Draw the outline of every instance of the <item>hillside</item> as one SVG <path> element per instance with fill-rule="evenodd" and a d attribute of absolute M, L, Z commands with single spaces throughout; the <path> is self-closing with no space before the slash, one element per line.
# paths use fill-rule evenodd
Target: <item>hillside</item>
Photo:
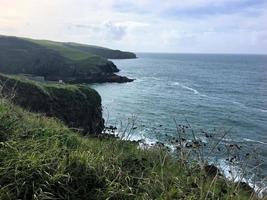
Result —
<path fill-rule="evenodd" d="M 2 95 L 9 98 L 14 103 L 30 111 L 46 114 L 44 115 L 55 117 L 61 120 L 70 127 L 80 129 L 85 134 L 100 134 L 104 127 L 104 121 L 102 117 L 101 98 L 96 91 L 86 86 L 78 85 L 47 84 L 32 81 L 19 77 L 0 74 L 0 90 Z"/>
<path fill-rule="evenodd" d="M 189 200 L 196 199 L 232 199 L 241 200 L 252 199 L 249 194 L 234 184 L 225 180 L 219 176 L 212 177 L 200 169 L 196 164 L 175 160 L 161 146 L 148 149 L 137 148 L 137 144 L 112 138 L 105 138 L 83 137 L 68 128 L 57 120 L 40 115 L 27 112 L 13 105 L 6 99 L 0 98 L 0 200 L 20 199 L 24 200 L 61 199 L 79 200 L 86 199 L 112 199 L 116 200 L 147 199 L 164 199 L 168 200 L 179 199 Z"/>
<path fill-rule="evenodd" d="M 126 52 L 118 50 L 114 50 L 106 48 L 90 45 L 86 45 L 75 43 L 65 43 L 65 47 L 66 46 L 80 50 L 86 52 L 104 57 L 104 58 L 113 59 L 132 59 L 137 58 L 135 54 L 131 52 Z"/>
<path fill-rule="evenodd" d="M 96 55 L 107 59 L 129 59 L 136 58 L 136 56 L 134 53 L 117 50 L 110 49 L 108 48 L 91 45 L 83 44 L 68 42 L 58 42 L 46 40 L 37 40 L 26 38 L 24 38 L 24 39 L 40 45 L 45 46 L 52 49 L 61 51 L 63 53 L 62 54 L 75 60 L 85 59 L 89 57 L 95 57 Z"/>
<path fill-rule="evenodd" d="M 127 82 L 133 80 L 113 74 L 119 71 L 113 63 L 105 58 L 98 56 L 77 48 L 74 48 L 64 43 L 41 40 L 36 40 L 16 37 L 0 36 L 0 72 L 4 73 L 15 74 L 21 73 L 24 74 L 32 74 L 38 76 L 43 76 L 45 80 L 51 80 L 55 81 L 62 80 L 66 82 L 79 83 L 83 82 L 87 83 L 102 82 Z"/>

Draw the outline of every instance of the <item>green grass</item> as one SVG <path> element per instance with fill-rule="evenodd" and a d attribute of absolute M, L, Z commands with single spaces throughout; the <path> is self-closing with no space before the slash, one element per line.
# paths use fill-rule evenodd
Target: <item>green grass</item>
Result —
<path fill-rule="evenodd" d="M 0 200 L 13 199 L 116 199 L 192 199 L 249 199 L 249 195 L 241 191 L 231 183 L 219 178 L 212 179 L 199 169 L 194 163 L 186 164 L 174 160 L 167 151 L 159 148 L 143 149 L 137 148 L 136 144 L 111 138 L 103 138 L 83 137 L 64 126 L 59 120 L 27 112 L 11 104 L 8 100 L 0 99 Z"/>
<path fill-rule="evenodd" d="M 69 43 L 65 43 L 43 40 L 36 40 L 24 38 L 12 37 L 0 37 L 0 70 L 2 73 L 17 74 L 21 73 L 30 74 L 52 78 L 60 79 L 68 81 L 70 77 L 74 78 L 87 77 L 97 73 L 109 73 L 116 72 L 117 70 L 116 66 L 105 58 L 85 50 L 69 45 Z M 112 52 L 114 50 L 108 50 Z"/>
<path fill-rule="evenodd" d="M 84 92 L 92 101 L 96 102 L 96 103 L 92 105 L 96 106 L 101 103 L 101 98 L 99 94 L 96 91 L 85 85 L 81 85 L 63 84 L 55 83 L 39 82 L 31 80 L 26 78 L 22 75 L 8 75 L 0 73 L 0 82 L 1 80 L 0 86 L 6 82 L 11 82 L 15 84 L 11 85 L 15 88 L 14 89 L 19 85 L 24 85 L 25 89 L 27 88 L 40 91 L 40 93 L 44 93 L 48 95 L 49 96 L 51 96 L 50 92 L 51 93 L 61 90 L 65 93 L 75 93 Z"/>
<path fill-rule="evenodd" d="M 100 57 L 81 51 L 77 50 L 70 47 L 65 46 L 64 43 L 56 42 L 45 40 L 40 40 L 26 39 L 32 42 L 46 47 L 57 51 L 61 53 L 63 56 L 72 60 L 78 61 L 80 60 L 84 60 L 93 57 Z"/>
<path fill-rule="evenodd" d="M 39 40 L 27 39 L 27 40 L 37 44 L 59 52 L 62 56 L 68 59 L 75 61 L 86 61 L 86 62 L 91 64 L 93 63 L 98 65 L 105 64 L 107 61 L 107 59 L 101 57 L 84 51 L 78 49 L 70 46 L 65 45 L 65 43 L 57 42 L 46 40 Z"/>
<path fill-rule="evenodd" d="M 55 84 L 38 82 L 29 80 L 22 77 L 6 75 L 0 73 L 0 92 L 14 103 L 28 110 L 40 113 L 45 113 L 46 115 L 56 117 L 62 120 L 70 127 L 83 129 L 84 134 L 92 134 L 99 133 L 103 127 L 102 119 L 101 106 L 101 97 L 95 90 L 83 85 Z"/>

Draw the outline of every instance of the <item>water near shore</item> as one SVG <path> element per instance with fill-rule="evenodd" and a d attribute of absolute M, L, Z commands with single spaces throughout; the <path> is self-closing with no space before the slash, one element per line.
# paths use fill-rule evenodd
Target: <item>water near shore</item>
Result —
<path fill-rule="evenodd" d="M 167 136 L 172 136 L 175 132 L 174 116 L 179 124 L 185 124 L 187 120 L 196 131 L 201 129 L 208 130 L 218 129 L 231 130 L 231 140 L 245 147 L 249 150 L 257 149 L 257 153 L 263 161 L 267 160 L 267 56 L 255 55 L 215 55 L 193 54 L 138 54 L 138 59 L 124 60 L 114 60 L 114 62 L 121 70 L 120 74 L 137 79 L 133 82 L 124 84 L 97 84 L 92 86 L 102 95 L 105 117 L 108 121 L 108 124 L 119 126 L 120 123 L 127 124 L 127 120 L 133 116 L 137 116 L 136 126 L 137 128 L 133 136 L 137 138 L 143 138 L 149 141 L 158 141 L 165 142 L 168 140 Z M 267 167 L 266 162 L 261 165 L 263 170 L 262 175 L 267 177 Z"/>

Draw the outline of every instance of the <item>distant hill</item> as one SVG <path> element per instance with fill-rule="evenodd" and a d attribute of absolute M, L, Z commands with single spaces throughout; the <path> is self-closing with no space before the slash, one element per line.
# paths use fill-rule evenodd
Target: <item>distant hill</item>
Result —
<path fill-rule="evenodd" d="M 101 56 L 105 58 L 112 59 L 132 59 L 137 58 L 135 54 L 131 52 L 127 52 L 118 50 L 114 50 L 102 47 L 95 46 L 91 45 L 86 45 L 75 43 L 64 43 L 64 45 L 79 50 L 93 54 Z"/>
<path fill-rule="evenodd" d="M 87 83 L 96 82 L 126 82 L 131 80 L 124 77 L 120 77 L 112 73 L 119 71 L 113 63 L 106 58 L 90 53 L 86 45 L 81 45 L 70 43 L 64 43 L 45 40 L 35 40 L 26 38 L 22 38 L 6 36 L 0 36 L 0 72 L 4 73 L 15 74 L 21 73 L 26 74 L 31 74 L 39 76 L 43 76 L 46 80 L 63 80 L 67 82 L 89 82 Z M 103 49 L 107 52 L 106 48 L 102 48 Z M 99 49 L 102 47 L 94 47 Z M 111 52 L 114 50 L 107 50 Z"/>
<path fill-rule="evenodd" d="M 83 44 L 68 42 L 67 43 L 61 42 L 57 42 L 46 40 L 36 40 L 25 38 L 27 40 L 46 47 L 59 50 L 63 50 L 61 51 L 66 54 L 63 55 L 71 56 L 74 59 L 78 59 L 87 57 L 89 53 L 90 54 L 97 55 L 107 59 L 130 59 L 137 58 L 135 54 L 131 52 L 119 51 L 121 50 L 115 50 L 103 47 L 91 45 Z"/>

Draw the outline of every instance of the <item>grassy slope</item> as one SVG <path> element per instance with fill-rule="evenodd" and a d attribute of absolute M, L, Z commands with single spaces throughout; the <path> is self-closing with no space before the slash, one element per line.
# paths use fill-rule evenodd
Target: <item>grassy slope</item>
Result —
<path fill-rule="evenodd" d="M 62 56 L 75 62 L 78 63 L 79 69 L 81 71 L 87 71 L 89 65 L 91 69 L 91 73 L 92 72 L 102 71 L 98 69 L 101 67 L 99 66 L 104 66 L 109 64 L 112 63 L 105 58 L 98 55 L 90 54 L 92 53 L 88 52 L 75 48 L 74 47 L 65 45 L 65 43 L 56 42 L 52 41 L 44 40 L 33 40 L 31 39 L 32 42 L 48 48 L 55 51 L 59 52 Z M 112 73 L 112 70 L 108 71 Z"/>
<path fill-rule="evenodd" d="M 80 85 L 72 85 L 52 84 L 42 83 L 34 81 L 31 81 L 22 77 L 4 75 L 0 73 L 0 88 L 4 94 L 12 98 L 12 102 L 16 103 L 16 104 L 35 112 L 44 113 L 50 116 L 56 117 L 62 120 L 71 127 L 79 128 L 83 128 L 86 133 L 99 133 L 102 126 L 101 99 L 100 95 L 94 90 L 86 86 Z"/>
<path fill-rule="evenodd" d="M 118 50 L 114 50 L 102 47 L 101 47 L 90 45 L 75 43 L 64 43 L 65 46 L 69 47 L 89 53 L 101 56 L 105 58 L 116 59 L 123 59 L 136 58 L 136 56 L 134 53 L 130 52 L 125 52 Z"/>
<path fill-rule="evenodd" d="M 206 175 L 193 165 L 186 165 L 173 160 L 167 152 L 156 148 L 148 150 L 138 149 L 134 143 L 112 139 L 82 137 L 66 127 L 58 120 L 27 112 L 18 107 L 14 106 L 5 99 L 0 99 L 0 199 L 82 199 L 188 199 L 249 199 L 246 195 L 234 190 L 235 188 L 229 183 L 216 179 L 212 181 Z"/>
<path fill-rule="evenodd" d="M 0 36 L 0 68 L 1 72 L 8 73 L 26 73 L 38 75 L 43 76 L 59 76 L 63 77 L 72 76 L 87 76 L 88 73 L 107 72 L 109 73 L 118 71 L 116 67 L 111 61 L 109 61 L 105 58 L 86 52 L 70 47 L 66 46 L 62 43 L 43 40 L 36 40 L 24 38 L 11 37 L 5 36 Z"/>
<path fill-rule="evenodd" d="M 52 49 L 60 51 L 63 55 L 67 57 L 75 60 L 79 60 L 89 58 L 95 58 L 95 59 L 100 57 L 105 60 L 110 58 L 111 59 L 117 59 L 132 58 L 136 58 L 136 56 L 134 53 L 117 50 L 91 45 L 83 44 L 68 42 L 58 42 L 47 40 L 37 40 L 25 38 L 27 40 L 35 43 L 41 45 L 45 46 Z"/>
<path fill-rule="evenodd" d="M 104 63 L 108 60 L 97 55 L 92 54 L 78 49 L 73 48 L 69 46 L 66 46 L 64 43 L 51 41 L 47 40 L 41 40 L 25 39 L 32 42 L 46 47 L 50 49 L 58 51 L 62 55 L 66 58 L 76 61 L 88 60 L 89 61 L 96 62 L 98 64 L 97 62 L 101 63 Z"/>

